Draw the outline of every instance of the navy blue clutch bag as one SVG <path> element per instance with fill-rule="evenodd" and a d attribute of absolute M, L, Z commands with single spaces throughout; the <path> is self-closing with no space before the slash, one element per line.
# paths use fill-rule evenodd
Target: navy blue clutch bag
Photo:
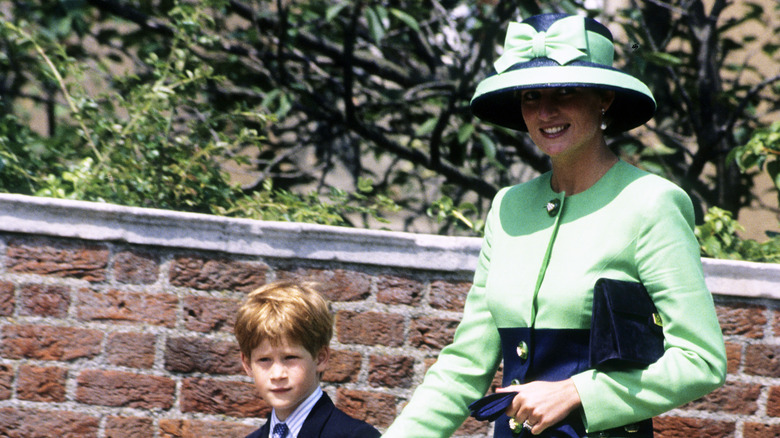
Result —
<path fill-rule="evenodd" d="M 595 283 L 589 345 L 589 360 L 591 369 L 604 365 L 615 366 L 644 367 L 658 360 L 664 353 L 664 341 L 661 317 L 642 283 L 602 278 Z"/>
<path fill-rule="evenodd" d="M 658 360 L 664 354 L 662 320 L 646 289 L 641 283 L 601 278 L 595 283 L 589 345 L 589 362 L 592 369 L 600 366 L 623 367 L 644 367 Z M 506 392 L 487 395 L 469 405 L 470 415 L 480 421 L 493 421 L 500 417 L 510 405 L 517 392 Z"/>

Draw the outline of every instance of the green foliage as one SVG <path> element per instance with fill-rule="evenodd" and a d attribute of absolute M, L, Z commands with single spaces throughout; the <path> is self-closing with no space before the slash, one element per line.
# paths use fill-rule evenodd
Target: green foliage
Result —
<path fill-rule="evenodd" d="M 0 119 L 0 188 L 11 192 L 30 195 L 36 191 L 39 175 L 47 168 L 50 157 L 49 150 L 45 141 L 30 131 L 27 126 L 19 122 L 16 116 L 9 114 L 4 114 Z"/>
<path fill-rule="evenodd" d="M 708 257 L 723 259 L 742 260 L 761 262 L 780 263 L 780 235 L 771 232 L 769 241 L 760 243 L 751 239 L 742 239 L 736 234 L 743 229 L 732 216 L 730 212 L 717 207 L 712 207 L 705 215 L 703 224 L 696 227 L 695 232 L 696 236 L 699 241 L 702 255 Z"/>
<path fill-rule="evenodd" d="M 49 164 L 38 167 L 26 176 L 35 195 L 115 203 L 124 205 L 184 210 L 207 213 L 218 207 L 226 207 L 238 189 L 229 184 L 217 161 L 228 149 L 228 144 L 254 142 L 263 139 L 246 122 L 264 123 L 264 116 L 236 109 L 229 113 L 213 114 L 198 93 L 209 81 L 220 81 L 207 64 L 198 62 L 191 48 L 193 35 L 186 32 L 193 20 L 208 26 L 208 17 L 191 8 L 177 8 L 172 11 L 172 17 L 181 30 L 169 50 L 159 53 L 151 52 L 146 59 L 153 71 L 146 79 L 132 76 L 114 78 L 125 94 L 107 94 L 92 98 L 82 87 L 86 66 L 65 54 L 62 46 L 42 33 L 33 34 L 8 22 L 4 24 L 8 33 L 17 37 L 21 49 L 28 45 L 35 49 L 43 65 L 49 67 L 48 73 L 65 98 L 73 125 L 60 125 L 59 131 L 65 133 L 46 145 L 57 152 Z M 8 144 L 5 154 L 9 161 L 21 163 L 20 157 L 33 158 L 35 153 L 28 145 L 6 135 L 2 140 Z M 18 185 L 19 166 L 4 173 L 4 190 L 14 190 Z M 14 120 L 6 118 L 6 124 Z"/>
<path fill-rule="evenodd" d="M 285 190 L 278 189 L 274 190 L 272 180 L 265 180 L 262 191 L 255 192 L 250 196 L 240 198 L 228 209 L 218 209 L 217 214 L 275 221 L 281 221 L 315 223 L 326 225 L 345 226 L 353 226 L 347 217 L 356 214 L 370 217 L 380 222 L 388 222 L 378 213 L 395 211 L 399 208 L 392 200 L 382 194 L 373 194 L 374 189 L 370 180 L 362 180 L 359 186 L 359 191 L 351 194 L 343 190 L 332 188 L 328 196 L 329 202 L 324 201 L 315 191 L 305 195 L 298 195 Z"/>
<path fill-rule="evenodd" d="M 718 258 L 764 262 L 780 262 L 780 233 L 767 231 L 768 241 L 760 243 L 751 239 L 741 239 L 736 232 L 744 230 L 732 217 L 731 213 L 717 207 L 711 207 L 704 218 L 704 223 L 696 228 L 696 234 L 701 246 L 702 255 Z M 746 173 L 756 167 L 760 172 L 765 168 L 772 180 L 780 198 L 780 122 L 775 122 L 767 128 L 756 129 L 750 140 L 743 145 L 735 148 L 728 154 L 727 161 L 736 163 L 742 173 Z"/>
<path fill-rule="evenodd" d="M 766 165 L 766 170 L 778 192 L 778 200 L 780 200 L 780 121 L 776 121 L 767 128 L 757 129 L 751 138 L 747 143 L 732 150 L 728 157 L 729 161 L 734 161 L 744 174 L 755 167 L 762 171 Z"/>
<path fill-rule="evenodd" d="M 67 55 L 62 45 L 40 29 L 30 29 L 28 23 L 3 23 L 2 34 L 16 52 L 35 52 L 40 71 L 64 97 L 68 112 L 67 123 L 60 123 L 53 137 L 46 138 L 33 132 L 9 112 L 0 117 L 0 191 L 137 206 L 275 220 L 286 220 L 341 225 L 348 224 L 347 216 L 356 213 L 380 219 L 380 210 L 391 211 L 396 205 L 387 197 L 374 193 L 370 180 L 361 180 L 358 193 L 352 194 L 333 189 L 330 194 L 331 203 L 322 202 L 316 193 L 300 196 L 284 190 L 273 191 L 270 178 L 261 192 L 248 196 L 223 172 L 221 164 L 228 159 L 245 162 L 245 158 L 231 153 L 242 148 L 262 148 L 265 138 L 261 133 L 274 119 L 240 101 L 215 109 L 204 92 L 227 81 L 198 56 L 198 48 L 216 42 L 209 33 L 215 25 L 205 8 L 182 4 L 171 9 L 168 15 L 176 30 L 170 46 L 151 48 L 144 52 L 148 73 L 144 75 L 128 74 L 113 77 L 114 91 L 92 98 L 83 86 L 87 65 Z M 208 7 L 222 2 L 202 2 Z"/>
<path fill-rule="evenodd" d="M 467 202 L 460 203 L 459 205 L 455 205 L 455 201 L 450 197 L 445 195 L 433 202 L 431 206 L 427 209 L 426 214 L 440 223 L 450 221 L 454 222 L 456 228 L 466 230 L 473 234 L 480 235 L 484 235 L 484 219 L 479 218 L 479 212 L 474 204 Z"/>

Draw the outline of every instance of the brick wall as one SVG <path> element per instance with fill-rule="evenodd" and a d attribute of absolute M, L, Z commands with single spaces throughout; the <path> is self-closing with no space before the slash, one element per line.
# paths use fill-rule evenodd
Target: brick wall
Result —
<path fill-rule="evenodd" d="M 479 239 L 434 236 L 294 224 L 263 222 L 0 194 L 0 437 L 98 437 L 105 438 L 242 437 L 260 425 L 269 408 L 256 398 L 251 381 L 243 375 L 231 329 L 233 315 L 245 293 L 266 282 L 286 277 L 319 280 L 337 315 L 331 367 L 324 377 L 324 387 L 340 408 L 381 428 L 388 426 L 455 330 L 479 249 Z M 655 420 L 659 437 L 780 437 L 780 265 L 704 260 L 708 284 L 714 293 L 729 355 L 729 374 L 725 388 Z M 467 420 L 457 436 L 489 437 L 487 425 Z"/>

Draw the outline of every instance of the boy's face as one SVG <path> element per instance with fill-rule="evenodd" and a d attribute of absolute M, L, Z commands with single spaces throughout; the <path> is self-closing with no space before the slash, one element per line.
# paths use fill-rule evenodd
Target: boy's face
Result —
<path fill-rule="evenodd" d="M 326 368 L 329 357 L 329 348 L 325 347 L 314 357 L 301 345 L 290 343 L 285 340 L 279 345 L 273 346 L 266 340 L 252 351 L 250 359 L 242 353 L 241 357 L 243 366 L 247 374 L 252 377 L 261 397 L 274 409 L 279 420 L 284 421 L 316 388 L 319 384 L 319 373 L 323 372 Z"/>

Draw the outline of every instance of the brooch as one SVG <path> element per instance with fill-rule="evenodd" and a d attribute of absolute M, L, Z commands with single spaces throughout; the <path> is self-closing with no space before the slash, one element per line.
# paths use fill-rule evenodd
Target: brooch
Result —
<path fill-rule="evenodd" d="M 547 202 L 546 207 L 547 213 L 548 211 L 549 216 L 553 217 L 557 214 L 561 204 L 560 200 L 556 198 L 551 200 Z"/>

